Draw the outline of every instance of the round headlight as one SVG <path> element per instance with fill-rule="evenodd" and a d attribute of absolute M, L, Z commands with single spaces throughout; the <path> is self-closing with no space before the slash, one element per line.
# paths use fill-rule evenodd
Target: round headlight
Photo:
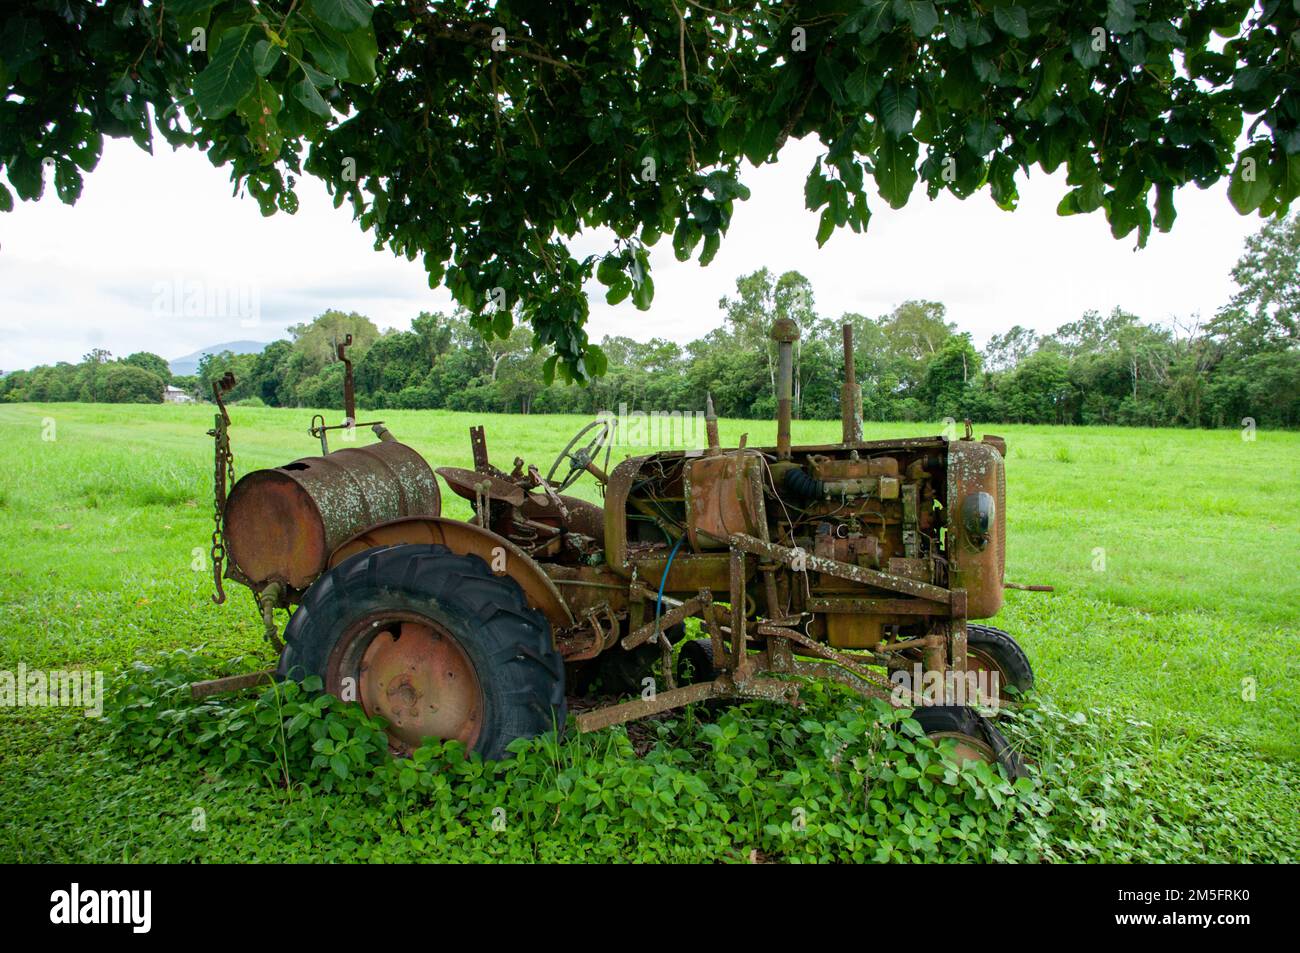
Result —
<path fill-rule="evenodd" d="M 990 530 L 995 525 L 996 503 L 992 495 L 986 492 L 981 491 L 968 494 L 961 502 L 961 519 L 966 538 L 976 549 L 982 550 L 988 546 Z"/>

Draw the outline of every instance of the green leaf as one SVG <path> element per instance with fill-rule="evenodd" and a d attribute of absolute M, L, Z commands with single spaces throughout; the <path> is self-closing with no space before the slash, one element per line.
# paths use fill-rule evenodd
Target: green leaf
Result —
<path fill-rule="evenodd" d="M 589 344 L 584 354 L 583 363 L 589 377 L 593 378 L 603 376 L 606 372 L 608 365 L 608 358 L 597 345 Z"/>
<path fill-rule="evenodd" d="M 808 176 L 805 183 L 805 205 L 808 210 L 815 210 L 819 208 L 827 201 L 829 181 L 820 171 L 819 164 L 815 164 Z"/>
<path fill-rule="evenodd" d="M 988 178 L 991 194 L 998 206 L 1007 211 L 1015 210 L 1018 200 L 1018 192 L 1014 179 L 1017 164 L 1005 154 L 998 154 L 990 164 Z"/>
<path fill-rule="evenodd" d="M 1095 67 L 1101 62 L 1102 52 L 1096 48 L 1097 41 L 1089 31 L 1073 38 L 1070 45 L 1071 51 L 1076 61 L 1088 70 Z"/>
<path fill-rule="evenodd" d="M 833 233 L 836 227 L 834 214 L 832 208 L 828 207 L 821 214 L 816 238 L 818 247 L 822 247 Z"/>
<path fill-rule="evenodd" d="M 332 87 L 335 82 L 335 78 L 305 62 L 299 63 L 304 74 L 317 89 L 326 89 Z"/>
<path fill-rule="evenodd" d="M 1066 194 L 1058 205 L 1057 214 L 1064 216 L 1092 212 L 1101 206 L 1104 198 L 1104 189 L 1101 181 L 1095 181 L 1087 185 L 1077 187 Z"/>
<path fill-rule="evenodd" d="M 934 4 L 928 0 L 895 0 L 894 11 L 896 17 L 907 21 L 910 25 L 914 35 L 923 38 L 928 37 L 934 30 L 938 24 L 939 17 Z"/>
<path fill-rule="evenodd" d="M 1146 33 L 1152 40 L 1169 45 L 1180 45 L 1186 42 L 1185 37 L 1177 31 L 1171 22 L 1158 20 L 1144 23 L 1143 28 Z"/>
<path fill-rule="evenodd" d="M 1176 212 L 1173 200 L 1173 186 L 1168 183 L 1156 183 L 1156 206 L 1155 225 L 1161 232 L 1169 232 L 1176 218 Z"/>
<path fill-rule="evenodd" d="M 770 117 L 766 117 L 753 122 L 748 129 L 745 137 L 744 148 L 745 155 L 753 165 L 760 165 L 770 156 L 780 132 L 780 127 L 776 120 Z"/>
<path fill-rule="evenodd" d="M 654 294 L 653 280 L 648 273 L 644 273 L 639 282 L 634 283 L 632 294 L 634 304 L 638 310 L 648 310 L 653 300 Z"/>
<path fill-rule="evenodd" d="M 678 225 L 674 232 L 672 241 L 675 258 L 680 261 L 688 261 L 695 246 L 701 238 L 701 231 L 688 219 L 683 219 Z"/>
<path fill-rule="evenodd" d="M 849 202 L 845 183 L 838 181 L 832 181 L 830 185 L 829 197 L 830 201 L 829 207 L 834 217 L 837 228 L 845 224 L 848 220 Z"/>
<path fill-rule="evenodd" d="M 1139 202 L 1126 203 L 1112 202 L 1107 211 L 1107 217 L 1110 223 L 1113 237 L 1121 238 L 1129 234 L 1136 228 L 1138 232 L 1138 247 L 1144 247 L 1150 232 L 1151 222 L 1150 212 L 1145 203 Z"/>
<path fill-rule="evenodd" d="M 720 231 L 713 231 L 705 236 L 702 249 L 698 261 L 701 266 L 707 266 L 714 258 L 720 247 L 721 235 Z"/>
<path fill-rule="evenodd" d="M 1039 118 L 1056 94 L 1064 64 L 1064 51 L 1062 47 L 1044 57 L 1043 63 L 1036 75 L 1034 93 L 1023 105 L 1024 114 L 1033 119 Z"/>
<path fill-rule="evenodd" d="M 1125 34 L 1132 32 L 1136 25 L 1136 10 L 1133 0 L 1108 0 L 1107 6 L 1106 29 L 1112 33 Z"/>
<path fill-rule="evenodd" d="M 972 151 L 982 158 L 997 148 L 1004 138 L 1004 132 L 998 124 L 990 119 L 981 117 L 972 120 L 967 124 L 965 132 L 965 141 Z"/>
<path fill-rule="evenodd" d="M 1027 39 L 1030 35 L 1027 9 L 1020 6 L 997 6 L 993 11 L 995 24 L 1004 32 L 1019 39 Z"/>
<path fill-rule="evenodd" d="M 1147 46 L 1145 35 L 1140 32 L 1134 32 L 1126 36 L 1121 37 L 1117 45 L 1120 54 L 1126 63 L 1132 66 L 1140 66 L 1145 63 L 1147 54 Z"/>
<path fill-rule="evenodd" d="M 281 100 L 273 85 L 264 79 L 258 77 L 252 91 L 240 101 L 236 109 L 249 128 L 249 139 L 256 144 L 263 155 L 264 161 L 273 161 L 279 154 L 283 140 L 276 118 L 281 109 Z"/>
<path fill-rule="evenodd" d="M 842 103 L 844 99 L 842 72 L 836 63 L 826 56 L 822 56 L 817 59 L 814 66 L 814 74 L 820 86 L 828 92 L 836 103 Z"/>
<path fill-rule="evenodd" d="M 1256 211 L 1269 196 L 1272 190 L 1271 171 L 1268 159 L 1270 145 L 1265 142 L 1253 146 L 1242 153 L 1231 176 L 1228 188 L 1229 199 L 1239 213 L 1244 215 Z"/>
<path fill-rule="evenodd" d="M 711 173 L 705 178 L 705 186 L 715 197 L 719 201 L 726 201 L 734 198 L 749 199 L 749 189 L 745 186 L 729 171 L 719 170 Z"/>
<path fill-rule="evenodd" d="M 858 107 L 866 107 L 873 101 L 881 88 L 883 81 L 879 71 L 864 65 L 850 74 L 845 80 L 843 89 L 849 103 Z"/>
<path fill-rule="evenodd" d="M 195 79 L 193 88 L 196 101 L 207 119 L 223 119 L 252 88 L 257 77 L 254 65 L 253 25 L 245 24 L 222 33 L 218 48 L 208 65 Z"/>
<path fill-rule="evenodd" d="M 259 77 L 266 77 L 272 70 L 279 59 L 282 51 L 279 46 L 266 39 L 262 39 L 254 45 L 253 61 L 254 69 Z"/>
<path fill-rule="evenodd" d="M 1244 67 L 1235 72 L 1232 79 L 1233 90 L 1240 92 L 1254 92 L 1272 76 L 1272 70 L 1264 67 Z"/>
<path fill-rule="evenodd" d="M 329 106 L 319 93 L 310 79 L 305 78 L 293 86 L 293 92 L 296 99 L 312 113 L 326 119 L 330 118 L 332 114 Z"/>
<path fill-rule="evenodd" d="M 373 27 L 367 26 L 345 32 L 336 29 L 315 17 L 306 17 L 305 29 L 299 34 L 304 46 L 321 69 L 339 79 L 360 83 L 372 82 L 375 77 L 375 61 L 377 54 L 377 45 Z"/>
<path fill-rule="evenodd" d="M 1281 202 L 1288 203 L 1300 196 L 1300 154 L 1280 156 L 1278 166 L 1277 173 L 1274 177 L 1278 184 L 1279 193 L 1277 197 Z"/>
<path fill-rule="evenodd" d="M 917 180 L 917 173 L 915 165 L 918 148 L 916 141 L 910 138 L 899 141 L 886 139 L 877 153 L 874 174 L 878 189 L 882 197 L 895 209 L 904 207 Z"/>
<path fill-rule="evenodd" d="M 865 194 L 859 191 L 854 197 L 850 211 L 850 225 L 855 232 L 862 232 L 867 229 L 871 215 Z"/>
<path fill-rule="evenodd" d="M 345 33 L 340 36 L 340 41 L 348 52 L 349 74 L 348 79 L 354 82 L 368 83 L 376 78 L 375 62 L 378 52 L 377 41 L 372 26 L 368 26 Z"/>
<path fill-rule="evenodd" d="M 310 7 L 322 20 L 336 29 L 344 32 L 369 25 L 373 14 L 373 7 L 365 0 L 311 0 Z"/>
<path fill-rule="evenodd" d="M 943 31 L 949 42 L 955 49 L 964 50 L 968 42 L 968 33 L 966 25 L 961 18 L 950 13 L 946 13 L 943 18 Z"/>
<path fill-rule="evenodd" d="M 304 19 L 304 28 L 295 35 L 300 39 L 304 48 L 319 69 L 331 77 L 346 80 L 350 78 L 348 51 L 338 39 L 339 35 L 324 23 L 309 17 Z"/>
<path fill-rule="evenodd" d="M 605 296 L 606 302 L 611 305 L 617 305 L 627 298 L 631 293 L 633 289 L 633 284 L 631 280 L 625 276 L 620 276 L 619 280 L 610 286 Z"/>
<path fill-rule="evenodd" d="M 871 42 L 890 30 L 894 24 L 892 13 L 892 3 L 888 0 L 865 0 L 860 10 L 846 19 L 846 28 L 849 24 L 858 31 L 859 42 Z"/>
<path fill-rule="evenodd" d="M 623 275 L 621 264 L 621 255 L 608 255 L 602 258 L 597 268 L 596 276 L 600 283 L 611 288 Z"/>
<path fill-rule="evenodd" d="M 915 87 L 901 87 L 892 80 L 883 85 L 878 98 L 879 117 L 887 133 L 895 139 L 902 137 L 912 130 L 918 103 L 918 96 Z"/>

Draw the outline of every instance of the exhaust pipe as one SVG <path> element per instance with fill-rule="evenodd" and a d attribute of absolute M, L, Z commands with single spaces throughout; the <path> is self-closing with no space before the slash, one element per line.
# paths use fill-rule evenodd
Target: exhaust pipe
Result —
<path fill-rule="evenodd" d="M 842 328 L 843 336 L 845 379 L 841 393 L 842 431 L 842 442 L 847 443 L 859 443 L 862 439 L 862 390 L 856 382 L 852 324 L 846 322 Z"/>
<path fill-rule="evenodd" d="M 790 460 L 793 375 L 793 344 L 799 337 L 799 327 L 792 319 L 782 318 L 774 322 L 770 336 L 778 345 L 777 390 L 778 433 L 777 438 L 777 455 L 780 460 Z"/>
<path fill-rule="evenodd" d="M 721 451 L 718 427 L 718 422 L 711 394 L 706 392 L 706 410 L 705 414 L 707 445 L 707 452 L 709 456 L 718 455 Z"/>

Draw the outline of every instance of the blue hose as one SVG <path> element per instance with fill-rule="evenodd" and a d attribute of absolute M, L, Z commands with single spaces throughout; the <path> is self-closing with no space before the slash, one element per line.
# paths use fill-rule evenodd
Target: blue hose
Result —
<path fill-rule="evenodd" d="M 656 603 L 655 618 L 656 639 L 660 635 L 659 625 L 659 621 L 661 614 L 663 595 L 667 577 L 673 560 L 677 551 L 685 537 L 683 536 L 679 537 L 671 550 L 660 581 Z"/>

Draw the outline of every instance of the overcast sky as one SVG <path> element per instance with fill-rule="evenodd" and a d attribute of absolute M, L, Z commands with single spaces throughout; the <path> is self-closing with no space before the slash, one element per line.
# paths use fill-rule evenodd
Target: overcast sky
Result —
<path fill-rule="evenodd" d="M 360 311 L 382 327 L 405 328 L 418 311 L 451 308 L 448 293 L 429 289 L 420 265 L 376 250 L 315 179 L 301 181 L 299 213 L 263 218 L 252 198 L 233 198 L 227 173 L 193 150 L 174 152 L 161 143 L 152 157 L 128 142 L 110 140 L 77 205 L 65 207 L 52 193 L 0 216 L 0 369 L 9 370 L 62 360 L 76 361 L 93 346 L 120 356 L 146 349 L 171 359 L 213 344 L 246 339 L 268 341 L 328 308 Z M 1134 251 L 1134 239 L 1114 240 L 1101 213 L 1061 219 L 1053 210 L 1066 189 L 1063 177 L 1038 174 L 1021 183 L 1022 203 L 1015 213 L 1001 212 L 984 191 L 964 202 L 945 196 L 931 203 L 918 188 L 906 209 L 893 211 L 873 192 L 871 228 L 862 236 L 843 230 L 818 251 L 814 238 L 818 216 L 803 209 L 803 181 L 821 147 L 813 139 L 789 143 L 775 166 L 743 169 L 753 197 L 738 205 L 730 231 L 711 266 L 676 262 L 667 237 L 651 252 L 657 294 L 650 312 L 637 312 L 629 302 L 609 308 L 593 282 L 591 338 L 614 332 L 640 339 L 661 336 L 685 343 L 722 322 L 717 299 L 733 291 L 736 277 L 762 267 L 800 271 L 811 280 L 819 313 L 837 317 L 848 310 L 875 316 L 912 297 L 943 301 L 950 317 L 979 343 L 1017 323 L 1045 333 L 1089 310 L 1121 306 L 1154 323 L 1212 314 L 1231 294 L 1230 270 L 1258 219 L 1237 216 L 1221 187 L 1204 192 L 1191 187 L 1177 193 L 1178 219 L 1170 235 L 1153 234 L 1146 250 Z M 580 255 L 608 249 L 600 235 L 579 241 Z M 198 287 L 210 300 L 192 297 Z"/>

